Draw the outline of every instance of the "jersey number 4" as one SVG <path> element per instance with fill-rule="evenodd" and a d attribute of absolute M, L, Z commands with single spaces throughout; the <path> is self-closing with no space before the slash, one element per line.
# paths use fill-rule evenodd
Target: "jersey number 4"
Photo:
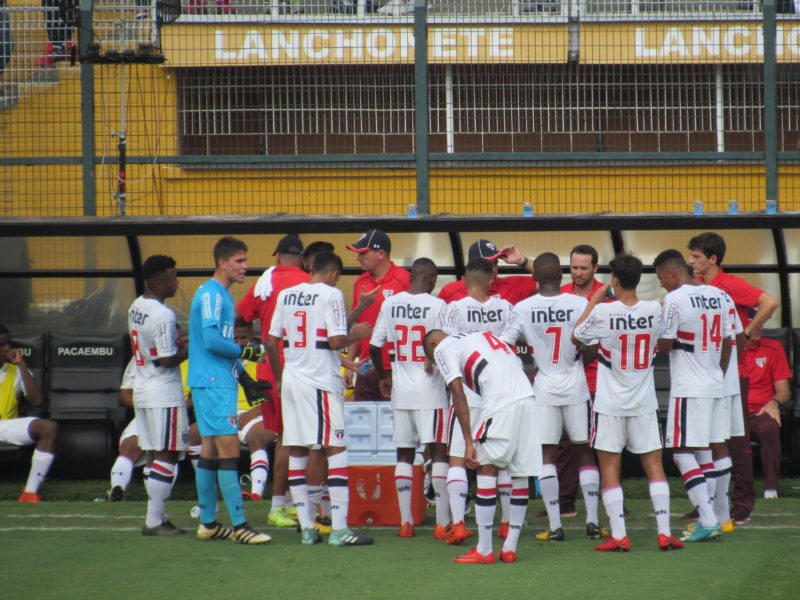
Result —
<path fill-rule="evenodd" d="M 426 328 L 422 325 L 415 325 L 411 326 L 404 324 L 395 324 L 395 331 L 397 338 L 395 352 L 395 360 L 398 362 L 425 362 L 426 358 L 422 347 L 424 338 L 426 334 Z"/>

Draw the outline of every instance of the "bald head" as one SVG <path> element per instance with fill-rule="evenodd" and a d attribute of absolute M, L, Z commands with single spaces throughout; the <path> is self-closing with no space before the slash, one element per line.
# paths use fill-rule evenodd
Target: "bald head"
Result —
<path fill-rule="evenodd" d="M 540 284 L 560 284 L 562 277 L 562 272 L 559 258 L 556 254 L 549 252 L 545 252 L 536 257 L 533 262 L 534 274 L 536 281 Z"/>
<path fill-rule="evenodd" d="M 447 337 L 447 334 L 443 331 L 439 329 L 431 329 L 423 339 L 423 345 L 425 353 L 429 360 L 434 361 L 434 353 L 435 349 L 441 341 Z"/>

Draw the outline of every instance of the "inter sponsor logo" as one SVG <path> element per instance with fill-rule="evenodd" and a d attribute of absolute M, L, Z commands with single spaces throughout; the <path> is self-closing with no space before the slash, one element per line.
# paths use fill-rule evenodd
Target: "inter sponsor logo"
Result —
<path fill-rule="evenodd" d="M 692 307 L 710 310 L 720 310 L 722 307 L 720 298 L 716 297 L 709 297 L 699 294 L 689 296 Z"/>
<path fill-rule="evenodd" d="M 284 305 L 304 306 L 305 307 L 315 305 L 316 301 L 320 294 L 314 293 L 311 294 L 298 291 L 287 293 L 284 297 Z"/>
<path fill-rule="evenodd" d="M 471 308 L 467 309 L 467 322 L 472 323 L 480 323 L 484 324 L 491 323 L 500 323 L 503 319 L 503 309 L 491 309 L 489 310 L 481 308 Z"/>
<path fill-rule="evenodd" d="M 140 311 L 136 308 L 131 308 L 129 311 L 129 322 L 133 325 L 144 325 L 145 321 L 149 316 L 149 314 Z"/>
<path fill-rule="evenodd" d="M 391 306 L 391 317 L 398 319 L 417 319 L 419 320 L 428 318 L 430 307 L 428 306 L 420 307 L 422 306 L 415 306 L 409 303 L 405 304 L 398 304 Z"/>
<path fill-rule="evenodd" d="M 568 322 L 574 320 L 572 316 L 575 311 L 572 309 L 555 309 L 552 307 L 545 308 L 531 308 L 531 323 Z"/>
<path fill-rule="evenodd" d="M 615 330 L 631 330 L 651 328 L 653 327 L 654 315 L 636 317 L 632 315 L 610 315 L 610 329 Z"/>

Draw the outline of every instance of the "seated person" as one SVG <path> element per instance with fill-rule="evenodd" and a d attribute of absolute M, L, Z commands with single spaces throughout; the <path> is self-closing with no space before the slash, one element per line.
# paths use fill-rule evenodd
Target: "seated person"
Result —
<path fill-rule="evenodd" d="M 10 334 L 6 327 L 0 324 L 0 442 L 20 446 L 37 444 L 32 456 L 29 476 L 18 502 L 40 502 L 39 489 L 53 461 L 57 427 L 56 423 L 50 420 L 36 417 L 19 417 L 19 400 L 24 396 L 32 407 L 40 406 L 42 402 L 41 391 L 26 366 L 22 353 L 13 346 Z"/>
<path fill-rule="evenodd" d="M 763 326 L 753 332 L 745 347 L 741 362 L 749 379 L 748 404 L 748 414 L 750 437 L 760 443 L 765 486 L 764 499 L 777 499 L 777 485 L 781 462 L 781 440 L 780 436 L 781 418 L 781 406 L 789 401 L 791 373 L 783 346 L 780 342 L 763 337 Z"/>

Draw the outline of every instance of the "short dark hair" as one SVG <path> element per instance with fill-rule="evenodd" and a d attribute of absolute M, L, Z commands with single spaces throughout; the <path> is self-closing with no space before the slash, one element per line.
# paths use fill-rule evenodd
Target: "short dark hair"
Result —
<path fill-rule="evenodd" d="M 303 252 L 303 256 L 306 260 L 311 256 L 315 256 L 322 252 L 334 252 L 335 248 L 333 244 L 329 242 L 325 241 L 315 241 L 308 245 Z"/>
<path fill-rule="evenodd" d="M 413 262 L 411 268 L 411 278 L 413 279 L 418 276 L 423 276 L 438 275 L 438 268 L 434 262 L 430 258 L 424 257 L 420 257 Z"/>
<path fill-rule="evenodd" d="M 653 265 L 655 269 L 668 268 L 687 268 L 687 264 L 681 252 L 675 249 L 669 249 L 661 252 L 654 260 Z"/>
<path fill-rule="evenodd" d="M 226 260 L 240 252 L 247 252 L 247 245 L 243 241 L 231 236 L 224 236 L 218 240 L 214 247 L 213 252 L 214 264 L 217 265 L 220 260 Z"/>
<path fill-rule="evenodd" d="M 248 321 L 241 316 L 237 316 L 234 323 L 234 329 L 243 328 L 247 327 L 248 328 L 252 328 L 252 323 Z"/>
<path fill-rule="evenodd" d="M 468 273 L 472 272 L 475 273 L 481 273 L 491 277 L 493 274 L 493 266 L 491 262 L 486 260 L 482 258 L 476 258 L 468 262 L 465 271 Z"/>
<path fill-rule="evenodd" d="M 643 268 L 643 263 L 639 258 L 629 253 L 619 253 L 609 263 L 612 276 L 618 279 L 621 287 L 626 290 L 635 290 L 640 281 Z"/>
<path fill-rule="evenodd" d="M 142 266 L 142 276 L 145 282 L 153 282 L 157 280 L 167 272 L 168 270 L 176 267 L 176 262 L 172 257 L 164 255 L 152 255 L 145 260 Z"/>
<path fill-rule="evenodd" d="M 719 234 L 712 232 L 707 232 L 694 237 L 689 241 L 688 250 L 700 250 L 708 259 L 715 255 L 717 256 L 717 265 L 721 265 L 723 261 L 726 251 L 726 245 L 724 239 Z"/>
<path fill-rule="evenodd" d="M 311 273 L 316 273 L 333 270 L 337 270 L 340 274 L 343 270 L 343 264 L 341 259 L 336 253 L 324 251 L 316 255 L 313 268 Z"/>
<path fill-rule="evenodd" d="M 597 250 L 593 246 L 585 244 L 581 244 L 574 247 L 570 252 L 570 257 L 574 254 L 591 255 L 591 262 L 592 266 L 598 265 L 599 257 Z"/>

